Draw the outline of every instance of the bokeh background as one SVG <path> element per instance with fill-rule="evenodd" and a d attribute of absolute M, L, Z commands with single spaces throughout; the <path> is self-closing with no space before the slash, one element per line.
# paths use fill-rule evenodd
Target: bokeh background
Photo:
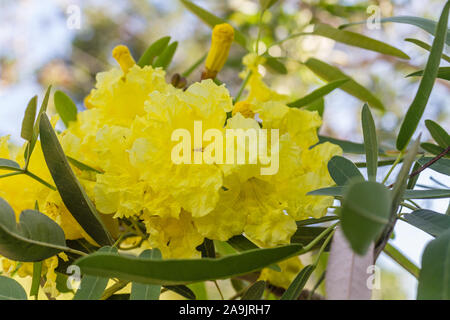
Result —
<path fill-rule="evenodd" d="M 96 73 L 116 66 L 110 51 L 118 44 L 128 45 L 137 60 L 150 43 L 167 34 L 180 43 L 167 75 L 183 72 L 209 49 L 210 28 L 183 7 L 178 0 L 0 0 L 0 136 L 9 135 L 14 143 L 21 144 L 20 125 L 27 102 L 36 93 L 41 100 L 45 89 L 50 84 L 67 93 L 76 102 L 81 111 L 84 107 L 82 102 L 93 86 Z M 295 99 L 323 84 L 301 62 L 312 56 L 337 66 L 375 93 L 387 107 L 387 112 L 375 114 L 379 138 L 386 149 L 394 149 L 395 138 L 402 119 L 416 92 L 418 85 L 418 78 L 404 78 L 407 74 L 423 68 L 428 55 L 426 51 L 403 40 L 407 38 L 416 38 L 431 44 L 433 38 L 422 30 L 409 25 L 385 24 L 378 30 L 370 30 L 364 25 L 353 27 L 353 30 L 392 44 L 410 55 L 411 60 L 401 60 L 338 44 L 331 40 L 318 37 L 301 37 L 271 48 L 268 54 L 283 59 L 289 74 L 283 75 L 264 69 L 266 82 L 281 93 L 290 94 Z M 382 17 L 405 15 L 418 16 L 437 20 L 445 0 L 380 0 L 376 1 L 338 0 L 280 0 L 263 17 L 260 48 L 264 49 L 269 44 L 297 32 L 308 30 L 317 20 L 336 26 L 351 21 L 360 21 L 368 18 L 367 9 L 370 5 L 379 5 Z M 324 124 L 320 133 L 337 138 L 361 142 L 362 136 L 360 118 L 361 102 L 342 91 L 336 90 L 325 100 Z M 259 0 L 198 0 L 196 4 L 229 21 L 252 39 L 256 39 L 258 34 Z M 382 287 L 373 294 L 376 299 L 415 299 L 417 281 L 384 255 L 378 262 L 382 270 Z M 430 236 L 399 221 L 395 231 L 394 245 L 419 266 L 422 252 Z M 450 124 L 450 83 L 438 80 L 423 118 L 438 121 L 449 132 Z M 227 64 L 219 76 L 234 95 L 243 81 L 238 75 L 242 68 L 241 61 L 245 51 L 234 44 Z M 436 187 L 440 184 L 448 187 L 450 182 L 447 177 L 428 170 L 421 175 L 418 184 Z M 424 207 L 443 213 L 447 210 L 449 200 L 417 201 Z M 80 15 L 79 29 L 68 20 L 79 9 Z M 423 132 L 422 141 L 431 140 L 422 123 L 417 132 Z M 200 80 L 200 69 L 190 75 L 188 82 Z M 387 171 L 381 170 L 379 174 L 381 179 Z M 50 113 L 54 111 L 50 102 Z"/>

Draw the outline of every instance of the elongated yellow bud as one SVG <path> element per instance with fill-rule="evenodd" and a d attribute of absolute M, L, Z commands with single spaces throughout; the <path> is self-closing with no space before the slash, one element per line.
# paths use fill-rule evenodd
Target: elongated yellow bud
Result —
<path fill-rule="evenodd" d="M 136 63 L 127 47 L 123 45 L 118 45 L 113 49 L 112 54 L 113 58 L 118 62 L 124 74 L 126 74 L 130 68 L 136 64 Z"/>
<path fill-rule="evenodd" d="M 232 26 L 226 23 L 215 25 L 212 34 L 211 47 L 205 62 L 205 70 L 202 75 L 202 79 L 212 79 L 216 77 L 217 73 L 221 70 L 227 59 L 231 45 L 234 39 L 234 30 Z"/>
<path fill-rule="evenodd" d="M 240 101 L 235 104 L 232 111 L 232 116 L 233 116 L 239 112 L 240 114 L 246 118 L 254 118 L 254 114 L 255 115 L 251 108 L 251 104 L 249 102 L 245 101 Z"/>

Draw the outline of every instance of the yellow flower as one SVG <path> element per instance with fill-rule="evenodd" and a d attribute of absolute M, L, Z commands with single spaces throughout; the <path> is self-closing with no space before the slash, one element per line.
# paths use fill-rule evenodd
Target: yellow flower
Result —
<path fill-rule="evenodd" d="M 234 30 L 232 26 L 226 23 L 216 25 L 213 29 L 211 45 L 210 50 L 206 59 L 205 66 L 205 71 L 203 75 L 202 74 L 202 79 L 206 79 L 215 78 L 217 74 L 222 68 L 227 60 L 230 48 L 232 43 L 234 39 Z"/>

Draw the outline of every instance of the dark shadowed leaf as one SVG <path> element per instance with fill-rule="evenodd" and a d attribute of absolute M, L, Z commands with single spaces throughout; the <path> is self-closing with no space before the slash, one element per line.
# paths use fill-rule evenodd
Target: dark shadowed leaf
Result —
<path fill-rule="evenodd" d="M 266 285 L 265 281 L 257 281 L 247 289 L 247 290 L 242 297 L 241 300 L 261 300 L 265 290 L 266 286 Z"/>
<path fill-rule="evenodd" d="M 316 266 L 312 265 L 308 265 L 302 269 L 296 277 L 292 282 L 288 288 L 284 293 L 280 299 L 281 300 L 297 300 L 299 297 L 301 293 L 309 278 L 313 272 Z"/>

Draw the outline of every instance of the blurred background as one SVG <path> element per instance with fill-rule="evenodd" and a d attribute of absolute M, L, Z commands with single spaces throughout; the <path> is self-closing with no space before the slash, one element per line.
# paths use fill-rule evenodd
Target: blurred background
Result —
<path fill-rule="evenodd" d="M 81 111 L 84 107 L 82 102 L 95 83 L 95 74 L 116 65 L 111 56 L 111 49 L 118 44 L 128 45 L 137 60 L 152 41 L 167 35 L 180 42 L 172 64 L 168 70 L 168 76 L 183 72 L 208 51 L 211 30 L 191 13 L 177 0 L 0 0 L 0 136 L 10 135 L 13 143 L 22 144 L 20 137 L 20 125 L 27 102 L 36 93 L 41 100 L 45 89 L 50 84 L 66 93 L 76 102 Z M 282 60 L 288 71 L 286 75 L 263 69 L 266 82 L 281 93 L 290 94 L 293 99 L 304 95 L 323 83 L 301 63 L 312 56 L 337 66 L 373 92 L 388 107 L 385 113 L 375 113 L 379 139 L 387 150 L 394 149 L 396 135 L 402 119 L 416 92 L 419 78 L 404 78 L 408 73 L 424 68 L 429 52 L 403 40 L 412 37 L 431 44 L 433 37 L 414 26 L 388 23 L 375 30 L 369 30 L 364 24 L 351 29 L 395 46 L 408 54 L 412 60 L 401 60 L 338 44 L 331 40 L 318 37 L 304 37 L 293 39 L 270 49 L 269 54 Z M 297 32 L 308 31 L 314 23 L 320 21 L 336 26 L 352 21 L 360 21 L 368 18 L 367 7 L 377 4 L 382 17 L 405 15 L 416 16 L 437 20 L 444 5 L 445 0 L 387 0 L 369 1 L 347 0 L 280 0 L 262 18 L 260 49 Z M 342 91 L 336 90 L 325 98 L 324 124 L 320 133 L 340 139 L 362 142 L 360 116 L 361 102 Z M 230 22 L 253 40 L 257 39 L 259 15 L 259 0 L 199 0 L 194 3 Z M 382 287 L 373 294 L 376 299 L 415 299 L 417 280 L 399 267 L 386 256 L 382 256 L 378 263 L 382 270 Z M 400 221 L 396 228 L 393 244 L 419 266 L 421 254 L 430 236 Z M 438 121 L 448 132 L 450 127 L 450 83 L 438 80 L 423 118 Z M 243 81 L 238 75 L 242 68 L 241 60 L 246 51 L 234 44 L 227 64 L 218 77 L 235 95 Z M 448 178 L 427 169 L 420 177 L 418 184 L 436 186 L 440 183 L 446 186 L 450 185 Z M 448 200 L 418 201 L 421 206 L 440 212 L 447 211 Z M 188 82 L 198 81 L 200 77 L 200 68 L 189 76 Z M 417 132 L 423 132 L 422 141 L 431 140 L 422 123 Z M 379 170 L 380 179 L 387 171 Z"/>

